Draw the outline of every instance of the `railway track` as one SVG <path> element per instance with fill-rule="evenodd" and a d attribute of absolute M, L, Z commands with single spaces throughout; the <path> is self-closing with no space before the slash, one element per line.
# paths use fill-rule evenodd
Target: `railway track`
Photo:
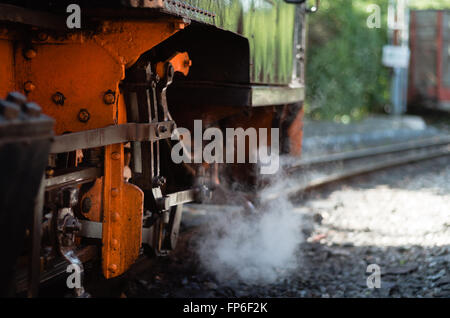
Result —
<path fill-rule="evenodd" d="M 441 135 L 424 139 L 380 146 L 337 153 L 311 158 L 306 158 L 284 165 L 283 170 L 286 175 L 286 179 L 282 186 L 278 187 L 271 187 L 266 191 L 262 191 L 259 197 L 260 202 L 264 203 L 281 197 L 292 196 L 298 193 L 318 188 L 328 184 L 356 176 L 393 167 L 450 155 L 450 135 Z"/>

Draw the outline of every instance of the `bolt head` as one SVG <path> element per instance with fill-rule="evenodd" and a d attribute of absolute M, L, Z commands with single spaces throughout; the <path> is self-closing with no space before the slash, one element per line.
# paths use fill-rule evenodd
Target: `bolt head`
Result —
<path fill-rule="evenodd" d="M 58 92 L 56 92 L 56 93 L 52 95 L 52 100 L 55 104 L 60 105 L 64 105 L 65 99 L 66 99 L 64 95 L 62 93 Z"/>
<path fill-rule="evenodd" d="M 24 53 L 25 58 L 30 60 L 36 57 L 37 53 L 34 49 L 27 49 Z"/>
<path fill-rule="evenodd" d="M 105 104 L 106 104 L 110 105 L 115 103 L 115 96 L 114 92 L 110 91 L 106 92 L 103 99 Z"/>
<path fill-rule="evenodd" d="M 29 81 L 25 83 L 24 84 L 24 89 L 26 93 L 31 92 L 35 90 L 36 86 L 30 81 Z"/>

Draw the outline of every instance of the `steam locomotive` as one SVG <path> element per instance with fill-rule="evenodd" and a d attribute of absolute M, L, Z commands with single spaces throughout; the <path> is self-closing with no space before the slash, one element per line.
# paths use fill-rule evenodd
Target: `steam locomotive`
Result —
<path fill-rule="evenodd" d="M 3 260 L 0 266 L 0 289 L 2 295 L 37 295 L 41 283 L 66 272 L 69 264 L 83 279 L 84 265 L 94 259 L 100 260 L 102 275 L 107 279 L 121 276 L 143 254 L 163 256 L 175 248 L 182 215 L 182 205 L 187 202 L 211 200 L 219 186 L 232 184 L 248 192 L 258 191 L 260 180 L 256 162 L 229 163 L 197 161 L 176 163 L 171 159 L 177 127 L 194 130 L 194 120 L 202 120 L 202 129 L 216 128 L 224 132 L 228 128 L 278 128 L 280 153 L 300 155 L 304 95 L 305 31 L 306 13 L 316 11 L 301 0 L 118 0 L 62 1 L 34 0 L 2 1 L 0 5 L 0 97 L 0 170 L 0 242 Z M 82 283 L 74 286 L 74 294 L 81 297 L 87 294 Z M 247 159 L 262 143 L 245 145 Z"/>

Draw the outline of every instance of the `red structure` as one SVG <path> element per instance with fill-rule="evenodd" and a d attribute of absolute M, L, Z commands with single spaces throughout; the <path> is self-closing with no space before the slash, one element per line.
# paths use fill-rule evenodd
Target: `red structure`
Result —
<path fill-rule="evenodd" d="M 408 99 L 409 103 L 419 104 L 426 107 L 436 109 L 450 111 L 450 10 L 427 10 L 423 11 L 411 11 L 410 39 L 411 53 L 411 60 L 409 86 Z"/>

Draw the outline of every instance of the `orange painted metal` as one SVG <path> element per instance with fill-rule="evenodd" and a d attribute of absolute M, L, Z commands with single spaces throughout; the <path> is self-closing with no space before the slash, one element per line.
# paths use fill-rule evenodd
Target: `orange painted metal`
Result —
<path fill-rule="evenodd" d="M 138 257 L 140 248 L 142 241 L 142 225 L 143 205 L 144 193 L 137 187 L 124 181 L 123 173 L 124 167 L 124 149 L 123 144 L 116 144 L 105 147 L 104 176 L 103 205 L 102 260 L 103 258 L 102 267 L 103 273 L 106 278 L 110 278 L 118 276 L 126 271 L 135 261 Z"/>
<path fill-rule="evenodd" d="M 14 67 L 13 69 L 14 61 L 14 55 L 13 42 L 5 39 L 0 39 L 0 95 L 3 99 L 8 93 L 15 90 L 14 81 Z"/>
<path fill-rule="evenodd" d="M 40 104 L 44 113 L 54 118 L 56 122 L 54 128 L 57 135 L 125 123 L 127 119 L 125 103 L 119 85 L 125 76 L 125 70 L 136 62 L 141 55 L 186 26 L 184 20 L 171 18 L 166 20 L 103 21 L 95 32 L 47 33 L 38 30 L 39 37 L 22 38 L 22 35 L 0 28 L 0 94 L 5 95 L 8 91 L 20 90 L 26 93 L 29 99 Z M 91 210 L 84 215 L 91 221 L 103 221 L 102 246 L 102 267 L 105 278 L 118 276 L 128 269 L 138 257 L 141 244 L 143 201 L 143 193 L 139 188 L 124 181 L 124 146 L 120 144 L 105 147 L 104 177 L 97 180 L 93 187 L 83 196 L 82 200 L 89 197 L 92 203 Z M 186 73 L 185 67 L 177 59 L 188 58 L 186 54 L 174 59 L 175 67 Z"/>
<path fill-rule="evenodd" d="M 294 156 L 300 156 L 301 154 L 302 146 L 303 124 L 304 111 L 303 106 L 298 112 L 295 118 L 289 126 L 287 130 L 288 139 L 289 147 L 289 153 Z"/>
<path fill-rule="evenodd" d="M 166 72 L 165 67 L 166 63 L 171 63 L 174 69 L 174 72 L 179 72 L 186 76 L 188 75 L 190 66 L 192 66 L 192 62 L 189 58 L 189 56 L 187 52 L 183 52 L 181 53 L 177 52 L 172 56 L 168 59 L 166 61 L 157 63 L 156 67 L 156 71 L 159 77 L 162 78 L 167 74 L 165 74 Z"/>
<path fill-rule="evenodd" d="M 16 87 L 26 92 L 29 98 L 42 106 L 43 112 L 56 119 L 55 133 L 60 134 L 104 127 L 109 125 L 123 123 L 125 119 L 125 109 L 119 89 L 119 84 L 125 75 L 125 69 L 133 64 L 142 54 L 169 37 L 179 30 L 178 24 L 171 21 L 105 21 L 97 34 L 76 33 L 59 36 L 51 34 L 32 41 L 31 46 L 35 53 L 31 55 L 25 54 L 31 45 L 21 41 L 16 42 L 14 72 L 7 71 L 6 74 L 14 74 Z M 52 96 L 58 92 L 64 94 L 64 105 L 57 104 L 52 100 Z M 84 121 L 80 121 L 78 115 L 81 109 L 87 110 L 89 119 Z M 111 96 L 105 97 L 108 92 L 115 94 L 115 102 L 110 104 Z M 0 79 L 2 82 L 11 80 Z"/>

